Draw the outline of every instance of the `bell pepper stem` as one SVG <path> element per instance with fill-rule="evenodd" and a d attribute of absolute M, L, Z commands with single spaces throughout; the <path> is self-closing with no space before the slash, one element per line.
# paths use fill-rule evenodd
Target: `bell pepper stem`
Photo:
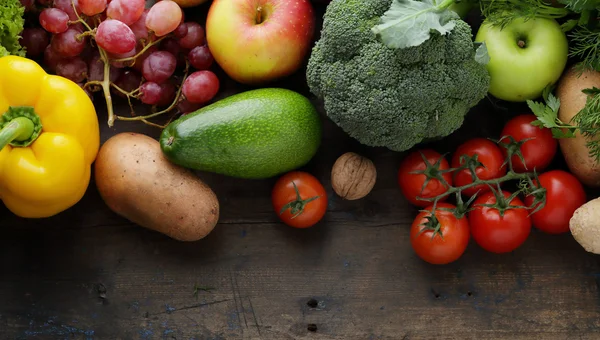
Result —
<path fill-rule="evenodd" d="M 4 114 L 0 115 L 0 151 L 7 145 L 10 145 L 14 147 L 27 147 L 38 138 L 42 131 L 42 124 L 41 119 L 35 112 L 33 107 L 25 106 L 19 106 L 15 107 L 9 107 L 7 111 Z"/>
<path fill-rule="evenodd" d="M 33 135 L 35 126 L 32 120 L 28 118 L 24 117 L 18 117 L 13 119 L 0 130 L 0 150 L 13 141 L 24 141 L 28 139 Z"/>

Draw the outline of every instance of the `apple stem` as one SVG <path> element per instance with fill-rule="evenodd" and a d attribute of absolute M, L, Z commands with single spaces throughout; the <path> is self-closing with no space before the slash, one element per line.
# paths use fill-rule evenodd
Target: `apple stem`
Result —
<path fill-rule="evenodd" d="M 261 24 L 262 22 L 262 6 L 258 6 L 256 10 L 257 10 L 256 21 L 257 24 Z"/>
<path fill-rule="evenodd" d="M 520 48 L 524 48 L 526 44 L 525 41 L 521 40 L 519 40 L 517 44 Z"/>

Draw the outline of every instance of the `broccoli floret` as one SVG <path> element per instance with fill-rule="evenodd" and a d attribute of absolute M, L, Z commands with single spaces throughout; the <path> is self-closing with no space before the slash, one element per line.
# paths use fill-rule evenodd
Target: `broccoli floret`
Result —
<path fill-rule="evenodd" d="M 467 112 L 487 95 L 490 80 L 485 65 L 475 61 L 475 49 L 470 26 L 464 21 L 457 19 L 453 30 L 445 36 L 433 31 L 430 38 L 419 46 L 400 49 L 394 49 L 384 45 L 370 29 L 379 23 L 380 18 L 390 7 L 392 0 L 333 0 L 327 8 L 320 37 L 313 48 L 307 67 L 307 82 L 312 93 L 323 99 L 325 110 L 329 118 L 351 136 L 363 144 L 376 147 L 386 147 L 395 151 L 405 151 L 425 140 L 436 139 L 449 135 L 461 126 Z"/>

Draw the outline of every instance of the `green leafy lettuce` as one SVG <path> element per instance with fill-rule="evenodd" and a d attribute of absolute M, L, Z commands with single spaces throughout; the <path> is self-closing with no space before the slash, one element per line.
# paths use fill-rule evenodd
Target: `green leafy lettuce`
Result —
<path fill-rule="evenodd" d="M 24 19 L 24 9 L 19 0 L 0 0 L 0 57 L 11 55 L 25 56 L 25 51 L 20 45 L 19 41 L 20 35 L 24 27 L 25 20 Z"/>

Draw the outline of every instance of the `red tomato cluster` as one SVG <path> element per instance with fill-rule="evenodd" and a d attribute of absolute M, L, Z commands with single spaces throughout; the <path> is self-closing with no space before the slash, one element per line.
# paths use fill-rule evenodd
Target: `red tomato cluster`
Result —
<path fill-rule="evenodd" d="M 405 198 L 414 205 L 425 209 L 415 219 L 411 228 L 411 244 L 417 255 L 431 264 L 446 264 L 459 258 L 466 250 L 469 237 L 485 250 L 496 253 L 511 252 L 523 244 L 529 236 L 532 226 L 546 233 L 556 234 L 569 232 L 569 221 L 575 210 L 586 202 L 584 188 L 574 175 L 562 170 L 552 170 L 544 172 L 557 154 L 558 145 L 550 130 L 531 125 L 536 118 L 533 114 L 524 114 L 511 119 L 503 128 L 499 144 L 483 138 L 471 139 L 459 146 L 452 156 L 450 165 L 443 155 L 431 149 L 415 150 L 403 160 L 398 173 L 399 186 Z M 491 189 L 489 185 L 473 184 L 472 169 L 479 180 L 496 180 L 501 183 L 509 169 L 509 158 L 514 173 L 537 172 L 539 181 L 533 180 L 535 186 L 540 185 L 546 190 L 544 207 L 537 210 L 535 195 L 529 194 L 522 198 L 502 188 L 500 183 Z M 461 188 L 462 197 L 473 199 L 468 212 L 458 218 L 451 212 L 456 206 L 445 202 L 451 195 L 439 199 L 432 219 L 433 203 L 432 199 L 447 192 L 451 188 Z M 471 167 L 466 168 L 464 155 L 472 160 Z"/>

